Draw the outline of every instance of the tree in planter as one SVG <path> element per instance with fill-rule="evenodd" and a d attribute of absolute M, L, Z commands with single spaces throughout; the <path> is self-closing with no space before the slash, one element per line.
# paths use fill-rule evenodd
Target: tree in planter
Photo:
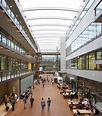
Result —
<path fill-rule="evenodd" d="M 64 83 L 69 84 L 70 84 L 70 81 L 68 77 L 66 76 L 63 80 Z"/>

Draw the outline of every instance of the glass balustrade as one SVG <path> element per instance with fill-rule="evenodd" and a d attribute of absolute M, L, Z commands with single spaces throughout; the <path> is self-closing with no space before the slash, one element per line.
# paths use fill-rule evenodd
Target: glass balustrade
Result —
<path fill-rule="evenodd" d="M 3 7 L 7 14 L 12 20 L 20 31 L 25 38 L 29 43 L 34 50 L 35 48 L 31 41 L 25 32 L 20 24 L 20 23 L 17 19 L 16 17 L 11 10 L 5 1 L 6 0 L 0 0 L 0 3 L 2 7 Z"/>
<path fill-rule="evenodd" d="M 0 71 L 0 82 L 1 82 L 14 78 L 27 74 L 32 73 L 34 71 L 30 71 L 26 69 L 24 69 L 22 70 L 9 71 Z"/>
<path fill-rule="evenodd" d="M 27 53 L 24 49 L 20 47 L 12 41 L 10 40 L 5 36 L 0 33 L 0 43 L 4 44 L 14 50 L 18 52 L 23 55 L 27 55 Z M 31 57 L 29 57 L 31 60 L 35 60 L 35 58 L 29 55 Z"/>
<path fill-rule="evenodd" d="M 99 15 L 101 13 L 102 15 L 102 2 L 101 0 L 95 8 L 95 16 Z"/>
<path fill-rule="evenodd" d="M 102 23 L 93 23 L 85 29 L 80 35 L 80 37 L 79 35 L 71 45 L 71 52 L 73 52 L 79 48 L 94 40 L 95 38 L 96 40 L 98 36 L 99 37 L 102 33 Z"/>

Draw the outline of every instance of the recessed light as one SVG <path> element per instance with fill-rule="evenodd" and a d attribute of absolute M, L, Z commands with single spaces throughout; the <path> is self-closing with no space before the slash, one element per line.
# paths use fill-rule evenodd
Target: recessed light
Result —
<path fill-rule="evenodd" d="M 9 7 L 12 8 L 12 6 Z"/>

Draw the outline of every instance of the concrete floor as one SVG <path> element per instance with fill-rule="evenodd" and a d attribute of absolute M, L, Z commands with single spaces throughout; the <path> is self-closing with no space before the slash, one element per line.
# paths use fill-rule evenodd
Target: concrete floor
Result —
<path fill-rule="evenodd" d="M 62 95 L 60 93 L 60 89 L 58 89 L 56 84 L 52 85 L 52 83 L 50 82 L 45 82 L 45 86 L 44 89 L 41 83 L 39 85 L 35 85 L 35 88 L 33 90 L 33 95 L 35 100 L 34 101 L 33 107 L 31 109 L 30 105 L 30 101 L 29 99 L 27 100 L 26 109 L 24 109 L 23 102 L 23 100 L 19 100 L 15 105 L 15 109 L 14 111 L 10 110 L 4 115 L 7 116 L 73 116 L 73 115 L 72 111 L 70 111 L 67 103 L 68 101 L 68 99 L 64 99 Z M 42 111 L 41 106 L 41 100 L 42 96 L 46 102 L 48 100 L 47 99 L 49 96 L 51 99 L 51 104 L 50 111 L 48 111 L 47 107 L 47 103 L 46 103 L 46 107 L 45 107 L 44 111 Z M 51 76 L 48 78 L 52 78 Z M 0 116 L 2 116 L 1 114 Z"/>

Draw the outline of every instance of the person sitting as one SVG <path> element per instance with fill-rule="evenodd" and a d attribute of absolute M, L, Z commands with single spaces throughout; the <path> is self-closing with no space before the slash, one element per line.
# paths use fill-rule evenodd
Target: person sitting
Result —
<path fill-rule="evenodd" d="M 6 103 L 5 108 L 6 111 L 10 110 L 9 109 L 9 103 L 10 102 Z"/>
<path fill-rule="evenodd" d="M 60 91 L 60 95 L 61 94 L 65 93 L 65 89 L 64 89 Z"/>
<path fill-rule="evenodd" d="M 78 103 L 78 108 L 81 109 L 83 108 L 83 105 L 81 101 Z"/>
<path fill-rule="evenodd" d="M 86 110 L 89 110 L 90 108 L 88 103 L 85 107 Z"/>
<path fill-rule="evenodd" d="M 76 91 L 74 96 L 76 100 L 77 102 L 78 100 L 78 93 Z"/>
<path fill-rule="evenodd" d="M 72 101 L 71 104 L 69 106 L 70 110 L 73 110 L 73 107 L 74 105 Z"/>
<path fill-rule="evenodd" d="M 77 109 L 77 114 L 80 115 L 79 109 L 78 111 Z"/>
<path fill-rule="evenodd" d="M 80 116 L 80 113 L 78 109 L 76 113 L 74 113 L 74 116 Z"/>
<path fill-rule="evenodd" d="M 88 106 L 88 102 L 85 98 L 84 103 L 85 108 L 87 104 Z"/>

